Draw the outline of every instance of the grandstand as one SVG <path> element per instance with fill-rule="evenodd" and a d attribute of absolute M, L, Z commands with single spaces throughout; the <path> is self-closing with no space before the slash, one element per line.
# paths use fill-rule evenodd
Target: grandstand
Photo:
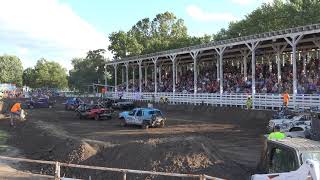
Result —
<path fill-rule="evenodd" d="M 141 95 L 140 97 L 147 100 L 151 98 L 159 99 L 162 96 L 168 96 L 171 103 L 202 103 L 216 105 L 227 105 L 244 106 L 247 95 L 252 95 L 254 107 L 280 107 L 282 103 L 281 100 L 281 93 L 287 91 L 291 93 L 293 98 L 290 104 L 290 108 L 299 107 L 309 108 L 313 106 L 319 106 L 320 100 L 317 94 L 320 92 L 320 82 L 319 78 L 320 68 L 319 59 L 320 37 L 320 24 L 314 24 L 305 26 L 237 38 L 214 42 L 183 48 L 170 50 L 161 52 L 115 60 L 107 63 L 107 66 L 114 66 L 115 90 L 114 94 L 116 97 L 118 92 L 124 93 L 124 98 L 133 99 L 137 93 Z M 117 68 L 125 69 L 125 73 L 122 73 L 122 84 L 117 84 Z M 129 81 L 128 76 L 130 66 L 134 77 Z M 138 77 L 134 74 L 136 69 L 138 69 Z"/>

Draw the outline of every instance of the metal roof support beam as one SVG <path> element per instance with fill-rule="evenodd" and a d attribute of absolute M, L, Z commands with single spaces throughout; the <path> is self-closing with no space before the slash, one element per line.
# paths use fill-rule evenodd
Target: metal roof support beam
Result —
<path fill-rule="evenodd" d="M 303 67 L 303 74 L 306 75 L 306 67 L 307 55 L 307 51 L 306 50 L 302 50 L 301 57 L 302 55 Z M 300 57 L 299 58 L 300 60 Z"/>
<path fill-rule="evenodd" d="M 115 86 L 114 84 L 115 87 L 115 92 L 117 92 L 117 65 L 119 64 L 116 63 L 114 64 L 113 64 L 115 76 L 114 79 L 115 77 L 114 82 Z"/>
<path fill-rule="evenodd" d="M 126 71 L 126 92 L 128 92 L 128 78 L 129 80 L 128 75 L 128 68 L 129 64 L 130 63 L 126 62 L 124 64 Z"/>
<path fill-rule="evenodd" d="M 108 79 L 107 74 L 108 74 L 107 69 L 108 64 L 105 64 L 104 68 L 104 72 L 105 84 L 105 88 L 107 88 L 107 86 L 108 82 L 107 84 Z"/>
<path fill-rule="evenodd" d="M 220 76 L 219 74 L 220 84 L 220 94 L 223 94 L 223 78 L 224 80 L 223 75 L 223 55 L 225 51 L 226 47 L 226 46 L 222 47 L 215 48 L 215 50 L 219 56 L 219 70 Z"/>
<path fill-rule="evenodd" d="M 146 88 L 147 84 L 148 79 L 147 81 L 147 76 L 149 64 L 145 64 L 144 67 L 144 74 L 145 78 L 144 76 L 145 80 L 144 78 L 145 83 L 144 85 Z"/>
<path fill-rule="evenodd" d="M 157 65 L 158 57 L 154 57 L 153 56 L 152 61 L 154 64 L 154 92 L 156 96 L 157 93 Z"/>
<path fill-rule="evenodd" d="M 124 72 L 125 74 L 123 66 L 121 66 L 121 83 L 124 83 L 124 79 L 125 77 Z"/>
<path fill-rule="evenodd" d="M 281 58 L 280 60 L 281 55 L 286 48 L 287 46 L 287 44 L 283 45 L 279 43 L 275 44 L 273 42 L 272 47 L 276 54 L 277 71 L 278 83 L 282 82 L 281 81 Z"/>
<path fill-rule="evenodd" d="M 141 94 L 142 90 L 142 60 L 140 60 L 142 59 L 138 60 L 139 70 L 139 91 Z"/>
<path fill-rule="evenodd" d="M 296 47 L 299 41 L 303 36 L 303 34 L 299 34 L 301 35 L 290 36 L 290 40 L 289 37 L 284 37 L 284 38 L 288 43 L 289 44 L 291 45 L 292 49 L 292 55 L 293 71 L 293 86 L 294 102 L 295 100 L 295 96 L 297 93 L 297 69 L 296 65 L 297 67 L 296 60 Z"/>
<path fill-rule="evenodd" d="M 159 81 L 160 85 L 162 81 L 162 71 L 161 73 L 162 69 L 162 63 L 159 63 L 158 72 L 159 70 Z"/>
<path fill-rule="evenodd" d="M 194 94 L 198 93 L 197 92 L 197 75 L 198 77 L 197 70 L 197 56 L 199 55 L 199 51 L 191 51 L 190 54 L 193 60 L 194 66 L 193 70 L 194 72 Z"/>
<path fill-rule="evenodd" d="M 313 42 L 320 50 L 320 38 L 315 38 L 313 41 Z"/>
<path fill-rule="evenodd" d="M 243 69 L 244 74 L 243 72 L 244 76 L 244 80 L 247 81 L 247 71 L 248 73 L 247 68 L 247 59 L 249 56 L 251 52 L 249 51 L 251 50 L 241 49 L 240 52 L 243 57 L 243 65 L 244 63 L 243 67 L 244 71 Z"/>
<path fill-rule="evenodd" d="M 176 67 L 176 59 L 177 55 L 175 54 L 171 54 L 173 55 L 169 55 L 169 57 L 172 62 L 172 79 L 173 77 L 172 81 L 173 85 L 172 83 L 173 90 L 173 93 L 175 93 L 176 89 L 176 75 L 175 71 Z"/>
<path fill-rule="evenodd" d="M 253 102 L 252 106 L 253 110 L 255 108 L 254 97 L 254 96 L 256 93 L 255 77 L 256 75 L 255 76 L 256 66 L 256 61 L 255 52 L 260 42 L 261 41 L 250 41 L 252 42 L 247 42 L 245 43 L 248 48 L 250 49 L 251 53 L 252 61 L 251 59 L 252 71 L 252 102 Z"/>
<path fill-rule="evenodd" d="M 132 65 L 132 92 L 134 92 L 135 88 L 135 65 Z"/>

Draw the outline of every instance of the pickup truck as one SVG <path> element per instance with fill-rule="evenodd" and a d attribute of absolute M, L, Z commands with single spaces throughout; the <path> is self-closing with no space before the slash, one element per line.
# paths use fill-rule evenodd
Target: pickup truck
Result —
<path fill-rule="evenodd" d="M 308 164 L 307 161 L 320 162 L 320 142 L 307 139 L 299 138 L 286 138 L 282 140 L 270 140 L 266 139 L 264 147 L 258 167 L 257 173 L 251 177 L 251 180 L 266 180 L 272 177 L 275 179 L 292 179 L 288 178 L 291 174 L 295 174 L 296 172 L 303 173 L 303 165 Z M 319 169 L 316 170 L 319 172 Z"/>
<path fill-rule="evenodd" d="M 136 108 L 131 111 L 127 111 L 119 113 L 120 124 L 123 126 L 130 125 L 138 125 L 142 127 L 143 129 L 147 129 L 150 127 L 164 127 L 166 119 L 164 118 L 163 114 L 160 110 L 152 108 Z"/>

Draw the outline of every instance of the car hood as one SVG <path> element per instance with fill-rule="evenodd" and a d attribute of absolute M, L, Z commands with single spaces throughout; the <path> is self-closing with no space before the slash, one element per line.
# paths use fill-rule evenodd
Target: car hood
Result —
<path fill-rule="evenodd" d="M 287 119 L 273 119 L 269 121 L 272 122 L 276 124 L 281 123 L 288 121 L 291 121 Z"/>
<path fill-rule="evenodd" d="M 119 113 L 119 116 L 125 117 L 123 116 L 128 116 L 129 112 L 128 111 L 124 111 L 124 112 Z"/>

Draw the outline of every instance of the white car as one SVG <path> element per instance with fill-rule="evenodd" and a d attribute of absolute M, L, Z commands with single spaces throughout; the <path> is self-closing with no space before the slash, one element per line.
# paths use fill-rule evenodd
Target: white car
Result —
<path fill-rule="evenodd" d="M 279 126 L 281 131 L 284 132 L 300 131 L 304 131 L 311 128 L 311 120 L 312 118 L 310 114 L 301 114 L 303 115 L 294 116 L 293 118 L 289 119 L 274 119 L 269 121 L 268 129 L 269 131 L 273 131 L 275 127 L 275 126 Z"/>

